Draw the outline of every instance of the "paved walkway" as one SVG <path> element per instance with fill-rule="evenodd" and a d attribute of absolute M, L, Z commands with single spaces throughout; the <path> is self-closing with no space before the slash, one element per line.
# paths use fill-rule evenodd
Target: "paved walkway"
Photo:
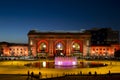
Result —
<path fill-rule="evenodd" d="M 28 80 L 28 77 L 24 75 L 20 75 L 12 74 L 0 74 L 0 80 Z"/>

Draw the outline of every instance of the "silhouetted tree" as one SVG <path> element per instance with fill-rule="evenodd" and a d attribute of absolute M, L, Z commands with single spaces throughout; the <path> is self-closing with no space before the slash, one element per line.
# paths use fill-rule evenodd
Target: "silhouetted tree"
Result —
<path fill-rule="evenodd" d="M 120 50 L 117 50 L 116 52 L 115 50 L 114 57 L 118 59 L 119 57 L 120 59 Z"/>

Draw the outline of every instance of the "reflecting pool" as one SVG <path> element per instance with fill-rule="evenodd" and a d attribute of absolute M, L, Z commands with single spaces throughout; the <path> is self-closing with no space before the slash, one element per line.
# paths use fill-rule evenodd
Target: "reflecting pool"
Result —
<path fill-rule="evenodd" d="M 107 66 L 108 65 L 100 62 L 93 62 L 95 61 L 91 62 L 83 61 L 79 61 L 78 60 L 77 65 L 68 65 L 70 66 L 66 65 L 68 66 L 60 65 L 55 65 L 55 61 L 37 61 L 39 62 L 35 62 L 26 64 L 24 65 L 30 67 L 43 68 L 49 68 L 62 69 L 67 69 L 80 68 L 88 68 L 101 67 Z"/>

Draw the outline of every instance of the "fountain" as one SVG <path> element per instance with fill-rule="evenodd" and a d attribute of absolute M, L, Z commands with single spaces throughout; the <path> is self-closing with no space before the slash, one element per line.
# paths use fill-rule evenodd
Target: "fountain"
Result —
<path fill-rule="evenodd" d="M 77 58 L 75 57 L 55 57 L 55 65 L 62 66 L 73 66 L 77 65 Z"/>
<path fill-rule="evenodd" d="M 95 61 L 90 62 L 84 61 L 86 62 L 82 61 L 78 61 L 77 58 L 78 57 L 54 57 L 56 58 L 52 61 L 40 61 L 32 63 L 28 63 L 24 65 L 29 67 L 31 67 L 29 66 L 40 68 L 53 68 L 62 69 L 66 69 L 81 68 L 88 68 L 99 67 L 103 67 L 108 65 L 103 63 L 97 62 L 93 62 Z"/>

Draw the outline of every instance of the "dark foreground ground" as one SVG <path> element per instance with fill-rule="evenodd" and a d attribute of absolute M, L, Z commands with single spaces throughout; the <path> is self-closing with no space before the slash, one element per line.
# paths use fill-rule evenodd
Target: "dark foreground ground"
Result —
<path fill-rule="evenodd" d="M 74 75 L 61 77 L 57 78 L 43 79 L 41 80 L 120 80 L 120 74 L 113 74 L 109 75 Z"/>
<path fill-rule="evenodd" d="M 119 74 L 115 73 L 116 74 L 112 74 L 100 75 L 68 75 L 61 77 L 54 78 L 42 79 L 38 79 L 38 76 L 34 76 L 32 79 L 30 75 L 29 78 L 27 75 L 23 75 L 15 74 L 17 75 L 13 74 L 0 74 L 0 80 L 120 80 L 120 72 Z"/>
<path fill-rule="evenodd" d="M 23 75 L 15 74 L 0 74 L 0 80 L 27 80 L 27 75 Z"/>

